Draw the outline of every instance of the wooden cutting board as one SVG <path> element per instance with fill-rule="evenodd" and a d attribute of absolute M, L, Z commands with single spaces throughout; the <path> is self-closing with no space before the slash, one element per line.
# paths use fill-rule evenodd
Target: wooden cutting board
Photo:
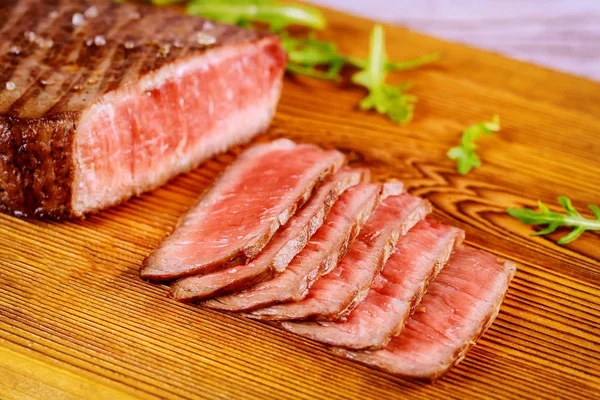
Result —
<path fill-rule="evenodd" d="M 413 123 L 403 128 L 378 115 L 355 111 L 364 91 L 303 78 L 286 78 L 283 97 L 271 130 L 257 140 L 284 137 L 346 150 L 355 162 L 372 168 L 375 180 L 398 178 L 407 183 L 410 193 L 430 199 L 437 218 L 467 230 L 467 243 L 518 262 L 518 270 L 498 319 L 463 362 L 435 385 L 404 380 L 334 356 L 326 347 L 260 322 L 169 301 L 165 287 L 141 282 L 137 273 L 142 261 L 195 199 L 235 157 L 240 148 L 218 157 L 161 188 L 82 221 L 60 223 L 23 220 L 0 214 L 0 399 L 116 399 L 145 398 L 272 399 L 511 398 L 594 398 L 600 391 L 600 235 L 588 232 L 574 243 L 561 247 L 554 243 L 559 235 L 531 238 L 532 229 L 509 217 L 504 210 L 511 206 L 534 206 L 537 198 L 554 205 L 557 195 L 569 195 L 581 211 L 590 203 L 600 204 L 600 84 L 388 26 L 388 51 L 391 59 L 401 59 L 434 51 L 443 51 L 446 57 L 436 65 L 407 73 L 393 73 L 390 80 L 415 82 L 412 92 L 420 98 Z M 502 117 L 502 132 L 479 141 L 483 166 L 466 177 L 459 176 L 444 153 L 458 142 L 463 127 L 488 119 L 496 112 Z M 343 51 L 365 56 L 372 22 L 336 12 L 326 12 L 331 24 L 325 35 L 337 41 Z"/>

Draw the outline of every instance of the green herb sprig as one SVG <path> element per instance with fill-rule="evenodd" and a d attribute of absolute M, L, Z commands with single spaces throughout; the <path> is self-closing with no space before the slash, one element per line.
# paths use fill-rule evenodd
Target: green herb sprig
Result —
<path fill-rule="evenodd" d="M 312 34 L 307 38 L 295 38 L 285 34 L 281 36 L 283 45 L 288 55 L 288 61 L 287 70 L 290 72 L 324 80 L 340 80 L 340 71 L 348 61 L 346 57 L 339 53 L 335 44 L 331 42 L 317 40 Z M 324 71 L 318 67 L 326 68 Z"/>
<path fill-rule="evenodd" d="M 221 22 L 246 26 L 253 22 L 267 23 L 272 31 L 278 32 L 291 25 L 300 25 L 319 30 L 326 26 L 325 18 L 317 8 L 300 5 L 291 5 L 269 0 L 195 0 L 187 4 L 187 12 L 191 15 L 201 16 Z"/>
<path fill-rule="evenodd" d="M 363 60 L 342 55 L 333 43 L 318 40 L 311 36 L 305 39 L 292 38 L 286 35 L 282 36 L 284 46 L 289 56 L 288 70 L 294 72 L 321 79 L 334 80 L 340 80 L 340 71 L 344 66 L 350 65 L 361 70 L 352 75 L 352 83 L 369 89 L 369 95 L 359 103 L 359 107 L 364 110 L 374 109 L 378 112 L 389 116 L 392 120 L 401 124 L 406 124 L 412 120 L 416 97 L 405 92 L 411 84 L 392 86 L 384 84 L 388 71 L 412 69 L 436 61 L 442 56 L 438 53 L 433 53 L 416 59 L 399 62 L 388 62 L 385 49 L 384 31 L 382 25 L 376 25 L 371 35 L 369 56 L 367 60 Z"/>
<path fill-rule="evenodd" d="M 315 38 L 314 33 L 305 38 L 300 38 L 292 37 L 286 34 L 281 34 L 283 45 L 288 55 L 288 70 L 291 72 L 296 72 L 300 69 L 303 74 L 321 79 L 332 80 L 337 80 L 341 79 L 339 74 L 342 68 L 346 66 L 350 66 L 361 70 L 368 68 L 368 60 L 361 59 L 344 55 L 339 51 L 334 43 L 327 41 L 322 41 Z M 421 57 L 409 60 L 397 62 L 391 62 L 386 60 L 385 67 L 385 72 L 407 70 L 417 68 L 436 61 L 441 58 L 441 53 L 432 53 Z"/>
<path fill-rule="evenodd" d="M 373 30 L 370 41 L 370 52 L 369 57 L 363 69 L 352 76 L 352 83 L 363 86 L 369 90 L 368 96 L 361 101 L 359 105 L 361 109 L 366 110 L 374 109 L 381 114 L 387 114 L 392 120 L 401 124 L 406 124 L 412 120 L 416 97 L 405 93 L 405 91 L 411 85 L 407 84 L 399 86 L 392 86 L 385 84 L 388 63 L 385 48 L 384 32 L 382 25 L 376 25 Z"/>
<path fill-rule="evenodd" d="M 600 208 L 592 203 L 589 207 L 596 218 L 597 219 L 591 220 L 584 217 L 573 207 L 570 199 L 564 196 L 560 196 L 557 201 L 565 208 L 566 214 L 562 214 L 550 211 L 548 207 L 538 200 L 539 212 L 529 209 L 508 208 L 508 214 L 521 220 L 524 224 L 537 225 L 548 225 L 546 229 L 533 233 L 537 236 L 551 234 L 558 228 L 562 226 L 573 227 L 574 229 L 568 234 L 560 238 L 557 243 L 561 245 L 569 243 L 573 241 L 586 231 L 600 231 Z"/>
<path fill-rule="evenodd" d="M 483 134 L 490 135 L 500 130 L 500 120 L 498 115 L 494 115 L 491 121 L 472 125 L 463 131 L 462 137 L 460 145 L 448 150 L 447 155 L 450 159 L 457 160 L 457 170 L 462 175 L 466 175 L 473 168 L 480 167 L 481 163 L 480 159 L 475 152 L 477 145 L 475 144 L 475 140 L 479 139 Z"/>

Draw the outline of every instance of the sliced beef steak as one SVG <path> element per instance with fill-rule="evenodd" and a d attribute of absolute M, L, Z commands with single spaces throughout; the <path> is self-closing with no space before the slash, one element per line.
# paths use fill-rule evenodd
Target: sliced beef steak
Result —
<path fill-rule="evenodd" d="M 299 302 L 279 304 L 267 308 L 256 310 L 249 314 L 251 317 L 274 320 L 297 320 L 301 319 L 338 320 L 344 317 L 364 298 L 377 275 L 381 270 L 392 252 L 399 237 L 403 235 L 427 214 L 431 208 L 427 201 L 407 194 L 396 196 L 390 196 L 379 205 L 354 241 L 350 244 L 347 254 L 331 272 L 317 281 L 310 290 L 306 298 Z"/>
<path fill-rule="evenodd" d="M 411 317 L 403 331 L 381 350 L 356 352 L 338 348 L 337 352 L 347 357 L 379 368 L 399 376 L 430 380 L 434 380 L 446 372 L 449 368 L 463 359 L 470 348 L 494 321 L 516 268 L 512 262 L 501 262 L 488 253 L 469 248 L 459 248 L 453 252 L 447 265 L 431 284 L 416 312 Z"/>
<path fill-rule="evenodd" d="M 178 300 L 189 302 L 233 291 L 240 290 L 267 279 L 283 271 L 298 252 L 302 250 L 310 238 L 323 223 L 332 206 L 337 200 L 340 194 L 349 188 L 369 179 L 369 171 L 365 169 L 358 169 L 344 168 L 337 173 L 331 176 L 322 186 L 318 188 L 304 207 L 291 217 L 287 224 L 278 231 L 260 254 L 248 264 L 231 267 L 209 274 L 184 278 L 174 283 L 171 287 L 170 296 Z"/>
<path fill-rule="evenodd" d="M 101 209 L 160 185 L 177 174 L 190 170 L 217 153 L 249 140 L 268 126 L 279 98 L 286 57 L 278 37 L 178 14 L 162 8 L 129 3 L 119 4 L 110 0 L 89 1 L 85 0 L 8 0 L 0 2 L 0 210 L 22 215 L 70 217 Z"/>
<path fill-rule="evenodd" d="M 284 322 L 283 327 L 290 331 L 324 343 L 354 349 L 378 349 L 386 345 L 392 337 L 397 335 L 403 328 L 414 307 L 419 303 L 430 282 L 446 263 L 455 245 L 460 243 L 464 237 L 464 232 L 457 228 L 451 227 L 428 219 L 420 222 L 398 241 L 396 249 L 385 265 L 381 273 L 375 280 L 367 296 L 348 316 L 347 320 L 338 322 Z"/>
<path fill-rule="evenodd" d="M 334 206 L 324 223 L 310 240 L 306 246 L 291 262 L 281 274 L 270 280 L 261 283 L 247 290 L 242 292 L 216 298 L 205 302 L 205 306 L 215 309 L 234 311 L 249 311 L 281 302 L 296 301 L 303 299 L 314 282 L 323 274 L 328 272 L 337 265 L 339 259 L 343 257 L 350 241 L 354 239 L 381 199 L 383 190 L 383 184 L 361 184 L 346 191 Z"/>
<path fill-rule="evenodd" d="M 139 274 L 145 279 L 160 281 L 213 272 L 230 263 L 245 263 L 258 255 L 281 225 L 285 225 L 298 207 L 308 200 L 313 190 L 325 177 L 339 169 L 344 161 L 344 155 L 337 151 L 325 151 L 313 145 L 297 145 L 285 138 L 269 143 L 256 145 L 242 153 L 201 199 L 183 218 L 173 233 L 162 241 L 158 248 L 146 259 Z"/>

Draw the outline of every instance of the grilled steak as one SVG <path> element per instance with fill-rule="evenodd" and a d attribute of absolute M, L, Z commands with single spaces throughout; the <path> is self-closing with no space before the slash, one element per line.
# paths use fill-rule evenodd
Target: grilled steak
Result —
<path fill-rule="evenodd" d="M 310 240 L 304 249 L 296 256 L 282 273 L 273 279 L 261 283 L 245 291 L 205 301 L 204 305 L 214 309 L 233 311 L 249 311 L 281 302 L 298 301 L 303 299 L 314 282 L 323 274 L 329 271 L 337 265 L 339 259 L 343 257 L 350 241 L 354 239 L 381 199 L 383 184 L 361 184 L 346 191 L 335 204 L 324 223 Z"/>
<path fill-rule="evenodd" d="M 314 187 L 324 178 L 342 166 L 345 157 L 339 151 L 325 151 L 313 145 L 297 145 L 285 138 L 269 143 L 256 145 L 245 151 L 201 199 L 182 219 L 180 224 L 172 234 L 162 241 L 158 248 L 146 259 L 140 274 L 146 280 L 167 280 L 199 274 L 205 274 L 220 269 L 228 263 L 244 263 L 256 257 L 279 228 L 287 222 L 299 206 L 308 200 Z"/>
<path fill-rule="evenodd" d="M 350 187 L 358 184 L 362 181 L 369 178 L 369 171 L 365 169 L 355 169 L 345 168 L 332 176 L 320 187 L 316 191 L 304 207 L 291 217 L 287 224 L 278 231 L 260 254 L 248 264 L 228 268 L 209 274 L 184 278 L 172 284 L 170 295 L 177 300 L 188 301 L 198 300 L 220 294 L 243 289 L 268 278 L 283 271 L 295 255 L 302 250 L 310 238 L 323 223 L 332 206 L 337 200 L 340 194 Z"/>
<path fill-rule="evenodd" d="M 427 201 L 405 194 L 397 196 L 390 196 L 382 202 L 369 219 L 355 240 L 350 244 L 347 254 L 331 272 L 317 281 L 310 290 L 306 298 L 299 302 L 280 304 L 254 311 L 249 315 L 256 318 L 275 320 L 297 320 L 302 319 L 339 320 L 349 313 L 365 296 L 377 275 L 383 267 L 393 250 L 399 236 L 403 235 L 428 213 L 431 207 Z"/>
<path fill-rule="evenodd" d="M 431 284 L 418 309 L 409 320 L 404 330 L 382 350 L 355 352 L 338 348 L 336 352 L 344 355 L 349 358 L 374 366 L 399 376 L 430 380 L 434 380 L 446 372 L 449 368 L 463 359 L 470 348 L 494 321 L 516 268 L 512 262 L 501 263 L 489 254 L 478 250 L 467 248 L 459 248 L 453 252 L 447 265 Z"/>
<path fill-rule="evenodd" d="M 190 170 L 206 159 L 236 144 L 245 142 L 268 126 L 278 101 L 286 56 L 276 36 L 182 15 L 160 8 L 134 4 L 118 4 L 110 0 L 5 0 L 0 3 L 0 210 L 20 215 L 70 217 L 101 209 L 158 186 L 177 174 Z"/>
<path fill-rule="evenodd" d="M 346 321 L 336 322 L 287 322 L 283 324 L 287 330 L 327 344 L 354 349 L 376 349 L 384 347 L 392 337 L 397 335 L 403 328 L 414 307 L 419 303 L 430 282 L 446 263 L 454 246 L 463 240 L 464 231 L 430 220 L 422 220 L 399 240 L 395 251 L 389 259 L 381 273 L 375 280 L 367 296 L 349 315 Z"/>

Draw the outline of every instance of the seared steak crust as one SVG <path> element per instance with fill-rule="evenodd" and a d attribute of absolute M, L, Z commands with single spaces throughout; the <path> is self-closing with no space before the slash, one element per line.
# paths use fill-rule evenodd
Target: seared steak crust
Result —
<path fill-rule="evenodd" d="M 67 217 L 80 213 L 73 210 L 73 176 L 78 163 L 73 157 L 76 132 L 83 112 L 101 101 L 106 94 L 137 84 L 143 77 L 152 75 L 147 90 L 152 91 L 162 68 L 225 46 L 251 45 L 268 41 L 277 47 L 280 42 L 275 36 L 183 15 L 161 8 L 129 3 L 118 4 L 110 0 L 5 0 L 0 3 L 0 210 L 20 215 Z"/>
<path fill-rule="evenodd" d="M 76 117 L 72 112 L 53 117 L 30 120 L 21 120 L 17 118 L 0 116 L 0 210 L 4 212 L 12 212 L 16 215 L 23 216 L 36 214 L 41 217 L 51 215 L 65 215 L 70 213 L 69 206 L 71 202 L 71 186 L 73 179 L 72 149 L 76 123 Z"/>

